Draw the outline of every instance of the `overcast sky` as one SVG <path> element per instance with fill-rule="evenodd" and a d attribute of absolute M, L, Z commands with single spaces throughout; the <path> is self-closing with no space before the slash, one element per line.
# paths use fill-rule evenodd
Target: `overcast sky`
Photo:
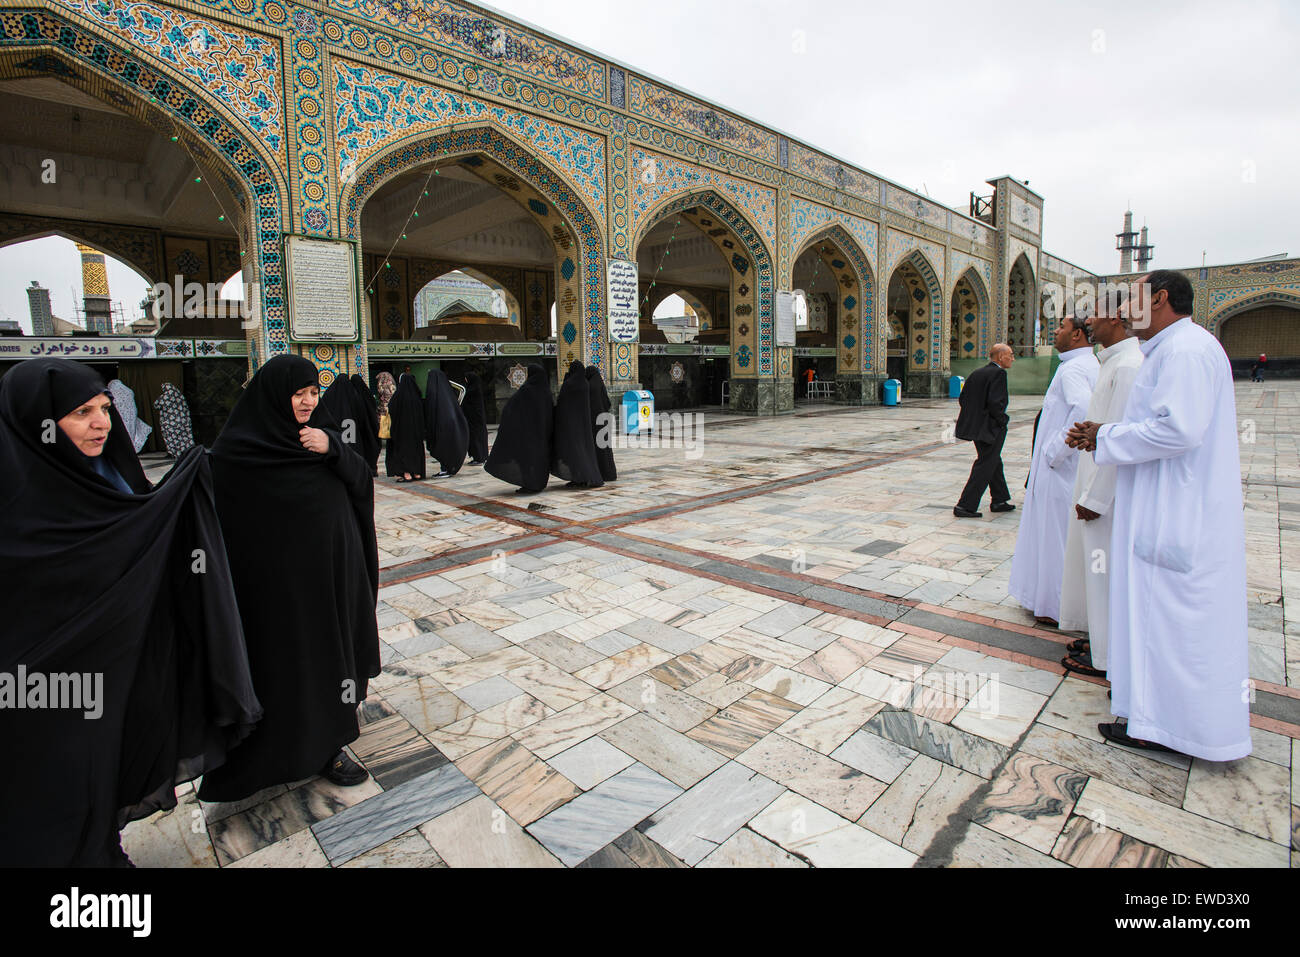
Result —
<path fill-rule="evenodd" d="M 732 109 L 965 213 L 970 192 L 987 193 L 986 179 L 1009 173 L 1045 198 L 1044 249 L 1098 273 L 1119 269 L 1114 237 L 1130 204 L 1138 227 L 1149 224 L 1157 266 L 1191 266 L 1231 262 L 1284 252 L 1300 257 L 1300 4 L 1286 0 L 1053 3 L 1013 0 L 913 0 L 886 3 L 849 0 L 660 0 L 652 4 L 611 4 L 606 0 L 496 0 L 493 7 Z M 79 262 L 70 243 L 66 255 L 31 254 L 16 263 L 14 246 L 0 252 L 2 312 L 27 324 L 26 284 L 33 278 L 53 288 L 56 314 L 71 317 L 71 284 L 80 287 Z M 133 311 L 145 285 L 109 268 L 113 294 Z"/>

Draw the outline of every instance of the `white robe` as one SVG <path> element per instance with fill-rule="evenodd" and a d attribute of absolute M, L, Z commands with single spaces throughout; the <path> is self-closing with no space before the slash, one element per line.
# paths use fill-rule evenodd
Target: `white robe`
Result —
<path fill-rule="evenodd" d="M 1062 585 L 1059 625 L 1062 630 L 1088 632 L 1093 666 L 1106 671 L 1108 658 L 1108 580 L 1106 554 L 1110 546 L 1116 466 L 1097 466 L 1091 453 L 1077 453 L 1077 471 L 1072 502 L 1099 514 L 1099 518 L 1084 522 L 1071 510 Z M 1087 422 L 1108 423 L 1122 421 L 1128 396 L 1143 359 L 1138 339 L 1128 337 L 1099 352 L 1100 373 L 1086 412 Z"/>
<path fill-rule="evenodd" d="M 1066 540 L 1078 455 L 1066 443 L 1066 435 L 1076 421 L 1083 421 L 1100 368 L 1091 346 L 1062 352 L 1060 364 L 1044 397 L 1007 592 L 1036 616 L 1058 619 Z"/>
<path fill-rule="evenodd" d="M 1146 357 L 1130 393 L 1123 422 L 1100 427 L 1094 458 L 1099 465 L 1118 465 L 1110 556 L 1109 674 L 1114 715 L 1128 718 L 1128 734 L 1207 760 L 1231 761 L 1250 754 L 1247 609 L 1243 504 L 1233 381 L 1228 360 L 1216 337 L 1185 316 L 1140 346 Z"/>

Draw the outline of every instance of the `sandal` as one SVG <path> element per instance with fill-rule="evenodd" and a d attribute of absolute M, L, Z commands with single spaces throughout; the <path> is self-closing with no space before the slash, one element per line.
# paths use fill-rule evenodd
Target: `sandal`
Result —
<path fill-rule="evenodd" d="M 1167 747 L 1158 743 L 1130 737 L 1126 732 L 1127 723 L 1118 721 L 1111 723 L 1098 723 L 1098 729 L 1104 739 L 1111 743 L 1132 748 L 1170 753 L 1178 753 Z"/>
<path fill-rule="evenodd" d="M 1061 663 L 1067 671 L 1077 673 L 1085 676 L 1105 678 L 1106 672 L 1095 668 L 1091 664 L 1071 655 L 1067 655 L 1061 659 Z"/>
<path fill-rule="evenodd" d="M 1070 642 L 1067 646 L 1067 650 L 1074 654 L 1081 654 L 1090 652 L 1090 642 L 1088 638 L 1080 638 Z"/>

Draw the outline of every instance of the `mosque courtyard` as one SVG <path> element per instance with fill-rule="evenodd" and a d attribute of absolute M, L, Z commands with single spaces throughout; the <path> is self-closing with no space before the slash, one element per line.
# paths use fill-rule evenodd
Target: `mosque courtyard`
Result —
<path fill-rule="evenodd" d="M 973 461 L 973 445 L 951 439 L 955 400 L 911 400 L 896 408 L 798 404 L 794 417 L 752 418 L 707 411 L 690 447 L 617 449 L 618 482 L 593 491 L 556 487 L 527 498 L 471 467 L 451 479 L 375 484 L 381 575 L 378 612 L 384 667 L 364 705 L 362 733 L 349 749 L 372 779 L 348 789 L 314 778 L 230 805 L 201 804 L 188 785 L 176 810 L 127 827 L 123 845 L 138 867 L 514 866 L 657 867 L 811 866 L 1286 867 L 1300 862 L 1300 544 L 1300 465 L 1292 422 L 1300 403 L 1300 382 L 1236 383 L 1245 497 L 1254 751 L 1226 765 L 1110 745 L 1096 730 L 1110 715 L 1104 682 L 1065 676 L 1059 661 L 1071 636 L 1040 626 L 1005 593 L 1021 510 L 960 520 L 951 511 Z M 1015 503 L 1021 504 L 1037 396 L 1012 396 L 1004 460 Z"/>

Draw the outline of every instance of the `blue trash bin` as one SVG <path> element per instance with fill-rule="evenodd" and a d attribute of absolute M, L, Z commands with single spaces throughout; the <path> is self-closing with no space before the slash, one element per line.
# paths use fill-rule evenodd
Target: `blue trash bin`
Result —
<path fill-rule="evenodd" d="M 893 378 L 885 380 L 883 387 L 883 404 L 887 406 L 897 406 L 899 403 L 899 398 L 901 387 L 899 380 Z"/>
<path fill-rule="evenodd" d="M 653 428 L 654 406 L 654 397 L 650 391 L 640 390 L 633 390 L 623 393 L 622 404 L 623 432 L 627 435 L 637 435 L 651 432 Z"/>
<path fill-rule="evenodd" d="M 959 398 L 962 389 L 964 385 L 964 377 L 956 375 L 952 375 L 949 380 L 948 398 Z"/>

